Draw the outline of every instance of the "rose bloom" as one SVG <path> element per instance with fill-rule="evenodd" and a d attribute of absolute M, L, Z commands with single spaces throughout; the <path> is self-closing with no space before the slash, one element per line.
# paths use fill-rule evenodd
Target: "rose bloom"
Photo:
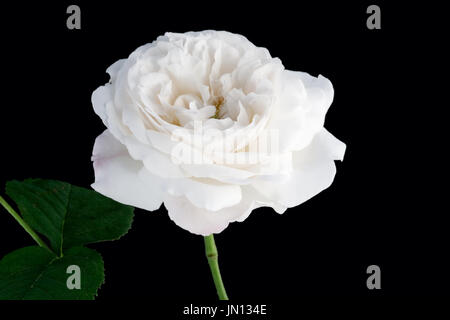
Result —
<path fill-rule="evenodd" d="M 179 226 L 195 234 L 206 235 L 223 231 L 230 222 L 245 220 L 255 208 L 267 206 L 282 214 L 287 208 L 297 206 L 330 186 L 336 173 L 334 161 L 343 159 L 346 146 L 324 128 L 325 115 L 333 99 L 333 85 L 323 76 L 313 77 L 306 73 L 286 70 L 278 58 L 272 58 L 267 49 L 255 46 L 243 36 L 221 31 L 204 31 L 183 33 L 167 33 L 151 43 L 140 47 L 127 58 L 117 61 L 107 69 L 111 79 L 109 83 L 96 89 L 92 95 L 92 106 L 107 128 L 95 141 L 93 155 L 95 182 L 92 186 L 95 190 L 119 202 L 151 211 L 159 208 L 163 202 L 170 218 Z"/>

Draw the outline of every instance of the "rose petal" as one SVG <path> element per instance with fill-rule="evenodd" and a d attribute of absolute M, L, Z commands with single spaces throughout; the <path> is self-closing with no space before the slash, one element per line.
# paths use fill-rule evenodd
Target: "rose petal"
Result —
<path fill-rule="evenodd" d="M 247 179 L 255 175 L 255 173 L 245 170 L 243 170 L 222 165 L 212 164 L 205 163 L 205 164 L 183 164 L 179 164 L 184 171 L 188 175 L 196 177 L 215 179 L 222 182 L 236 184 L 246 184 L 250 183 Z"/>
<path fill-rule="evenodd" d="M 120 59 L 114 63 L 107 68 L 106 72 L 110 75 L 111 79 L 111 81 L 113 81 L 115 80 L 118 73 L 126 61 L 128 59 Z"/>
<path fill-rule="evenodd" d="M 161 205 L 163 198 L 163 192 L 159 180 L 154 179 L 153 183 L 146 183 L 139 179 L 138 175 L 143 166 L 140 162 L 133 160 L 129 155 L 125 147 L 106 129 L 95 141 L 92 159 L 94 161 L 95 181 L 91 186 L 96 191 L 119 202 L 151 211 L 158 209 Z"/>
<path fill-rule="evenodd" d="M 180 227 L 193 233 L 205 236 L 214 233 L 219 233 L 225 229 L 230 222 L 238 221 L 241 222 L 247 218 L 253 210 L 259 207 L 266 206 L 262 196 L 257 194 L 252 188 L 244 187 L 242 200 L 239 204 L 213 212 L 195 206 L 183 196 L 178 197 L 169 195 L 164 199 L 164 204 L 167 209 L 170 218 Z M 275 205 L 277 212 L 282 213 L 286 208 L 279 205 Z"/>
<path fill-rule="evenodd" d="M 151 145 L 145 144 L 142 143 L 132 136 L 128 136 L 123 138 L 124 143 L 131 157 L 135 160 L 141 160 L 147 170 L 153 174 L 159 176 L 163 178 L 182 178 L 187 176 L 176 163 L 172 160 L 171 156 L 161 152 L 155 148 Z"/>
<path fill-rule="evenodd" d="M 113 98 L 112 87 L 110 84 L 106 84 L 106 85 L 98 87 L 92 94 L 91 99 L 92 104 L 95 112 L 101 119 L 105 125 L 106 126 L 107 125 L 106 118 L 107 117 L 106 112 L 106 104 L 111 101 L 112 101 Z"/>
<path fill-rule="evenodd" d="M 331 82 L 321 75 L 317 78 L 303 72 L 297 72 L 285 70 L 282 77 L 283 81 L 283 87 L 277 109 L 273 113 L 268 128 L 273 129 L 279 129 L 280 141 L 280 151 L 298 151 L 310 144 L 313 138 L 323 127 L 326 113 L 332 102 L 333 98 L 334 92 Z"/>
<path fill-rule="evenodd" d="M 268 198 L 288 207 L 294 207 L 304 202 L 330 186 L 334 179 L 336 171 L 334 160 L 342 160 L 345 150 L 345 144 L 341 142 L 324 129 L 320 133 L 316 135 L 310 145 L 302 150 L 293 153 L 293 165 L 294 169 L 289 178 L 284 182 L 279 184 L 258 180 L 252 184 L 259 192 Z"/>

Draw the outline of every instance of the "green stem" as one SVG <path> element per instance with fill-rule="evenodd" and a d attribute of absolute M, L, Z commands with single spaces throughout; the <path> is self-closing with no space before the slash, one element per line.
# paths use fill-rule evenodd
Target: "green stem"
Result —
<path fill-rule="evenodd" d="M 0 203 L 12 216 L 22 227 L 37 243 L 40 247 L 46 248 L 47 250 L 51 251 L 51 250 L 43 241 L 31 228 L 22 218 L 6 201 L 1 195 L 0 198 Z"/>
<path fill-rule="evenodd" d="M 222 279 L 220 272 L 218 261 L 218 254 L 216 245 L 214 239 L 214 235 L 213 234 L 204 237 L 205 246 L 207 259 L 209 264 L 214 283 L 218 294 L 219 300 L 228 300 L 228 298 Z"/>

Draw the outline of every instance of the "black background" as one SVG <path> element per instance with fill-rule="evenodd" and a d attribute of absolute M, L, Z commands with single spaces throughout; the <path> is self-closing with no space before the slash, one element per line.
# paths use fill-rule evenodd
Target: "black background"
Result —
<path fill-rule="evenodd" d="M 406 4 L 396 7 L 376 0 L 381 9 L 382 30 L 368 30 L 366 8 L 373 2 L 345 3 L 298 3 L 284 2 L 246 4 L 214 1 L 205 2 L 133 2 L 93 4 L 87 1 L 62 2 L 58 4 L 43 3 L 6 5 L 2 11 L 2 76 L 9 80 L 2 93 L 0 185 L 11 179 L 40 178 L 56 179 L 87 187 L 94 181 L 94 175 L 90 159 L 94 140 L 105 128 L 94 112 L 90 101 L 91 93 L 110 79 L 105 69 L 116 60 L 127 57 L 133 50 L 167 31 L 179 32 L 215 29 L 243 34 L 256 45 L 268 48 L 272 55 L 280 58 L 287 69 L 304 71 L 316 76 L 321 74 L 332 80 L 336 95 L 326 118 L 326 128 L 348 145 L 344 161 L 337 164 L 337 175 L 332 186 L 307 202 L 280 215 L 269 209 L 257 209 L 244 223 L 233 223 L 217 237 L 222 274 L 231 299 L 269 302 L 282 298 L 337 296 L 422 296 L 447 294 L 448 286 L 448 226 L 444 220 L 444 212 L 431 197 L 438 198 L 441 191 L 430 180 L 434 164 L 426 154 L 434 156 L 433 141 L 423 133 L 429 124 L 428 116 L 437 107 L 426 103 L 419 86 L 428 80 L 420 72 L 424 72 L 424 48 L 431 39 Z M 203 239 L 175 226 L 162 206 L 156 213 L 137 209 L 132 229 L 120 241 L 89 245 L 102 253 L 105 262 L 106 282 L 99 292 L 98 301 L 113 298 L 136 298 L 193 301 L 215 301 L 215 291 L 204 255 Z M 34 242 L 5 211 L 0 211 L 0 256 Z M 81 30 L 68 30 L 66 9 L 71 3 L 81 6 Z M 371 263 L 381 267 L 381 290 L 368 290 L 366 269 Z M 421 8 L 423 16 L 429 12 Z"/>

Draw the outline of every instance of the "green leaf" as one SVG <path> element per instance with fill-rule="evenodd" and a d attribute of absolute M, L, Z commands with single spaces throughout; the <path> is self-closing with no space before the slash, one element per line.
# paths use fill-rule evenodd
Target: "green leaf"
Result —
<path fill-rule="evenodd" d="M 94 299 L 100 286 L 104 281 L 104 264 L 101 255 L 94 250 L 83 247 L 74 247 L 67 250 L 63 257 L 58 257 L 51 253 L 47 250 L 37 246 L 30 246 L 15 251 L 6 255 L 0 262 L 0 300 L 4 299 L 11 300 L 45 300 L 49 299 L 54 300 L 89 300 Z M 72 265 L 77 265 L 80 269 L 80 279 L 81 285 L 80 289 L 69 289 L 67 285 L 68 279 L 73 273 L 67 273 L 67 268 Z"/>
<path fill-rule="evenodd" d="M 61 256 L 64 250 L 71 247 L 102 241 L 117 240 L 128 231 L 131 226 L 133 217 L 133 207 L 121 204 L 94 191 L 71 185 L 62 181 L 37 179 L 28 179 L 22 182 L 14 180 L 6 183 L 6 193 L 16 202 L 25 221 L 32 229 L 48 238 L 51 247 L 57 255 Z"/>

